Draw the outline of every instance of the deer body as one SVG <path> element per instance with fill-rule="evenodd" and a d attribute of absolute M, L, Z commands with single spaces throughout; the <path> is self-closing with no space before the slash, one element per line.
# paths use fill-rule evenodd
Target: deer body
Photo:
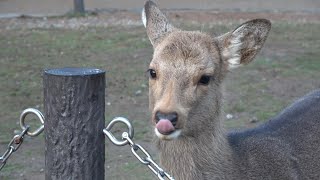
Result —
<path fill-rule="evenodd" d="M 148 70 L 150 75 L 149 86 L 149 107 L 152 113 L 152 120 L 157 138 L 156 142 L 160 153 L 160 160 L 165 169 L 177 179 L 189 180 L 228 179 L 320 179 L 320 173 L 320 91 L 315 92 L 298 101 L 272 120 L 260 127 L 242 132 L 227 133 L 223 127 L 222 118 L 222 81 L 229 70 L 248 63 L 252 61 L 263 45 L 271 26 L 269 20 L 259 19 L 249 21 L 241 25 L 233 31 L 218 37 L 213 37 L 201 32 L 195 32 L 183 31 L 174 27 L 152 1 L 147 1 L 142 14 L 143 22 L 147 30 L 148 36 L 154 48 L 154 53 Z"/>
<path fill-rule="evenodd" d="M 287 108 L 274 118 L 259 127 L 239 133 L 233 133 L 229 134 L 229 142 L 233 148 L 234 156 L 241 173 L 246 175 L 250 179 L 320 179 L 320 172 L 318 171 L 320 167 L 320 117 L 320 91 L 318 90 L 305 96 Z"/>

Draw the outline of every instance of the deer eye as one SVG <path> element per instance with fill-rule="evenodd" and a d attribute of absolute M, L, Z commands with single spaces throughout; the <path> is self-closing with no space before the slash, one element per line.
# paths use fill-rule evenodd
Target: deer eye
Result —
<path fill-rule="evenodd" d="M 212 76 L 205 75 L 201 76 L 201 77 L 198 83 L 202 85 L 208 85 L 211 79 L 211 77 Z"/>
<path fill-rule="evenodd" d="M 149 69 L 148 72 L 149 72 L 150 78 L 155 79 L 157 76 L 156 71 L 153 69 Z"/>

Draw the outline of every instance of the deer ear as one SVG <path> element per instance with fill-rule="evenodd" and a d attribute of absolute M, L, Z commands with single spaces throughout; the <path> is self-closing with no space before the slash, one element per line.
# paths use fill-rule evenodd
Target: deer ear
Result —
<path fill-rule="evenodd" d="M 168 34 L 174 30 L 175 29 L 173 25 L 171 25 L 165 15 L 161 12 L 153 1 L 148 0 L 145 4 L 144 8 L 142 11 L 142 20 L 145 27 L 146 27 L 147 33 L 152 45 L 155 47 L 159 42 L 162 37 Z"/>
<path fill-rule="evenodd" d="M 233 31 L 219 37 L 218 38 L 220 45 L 222 49 L 222 56 L 224 60 L 228 62 L 229 69 L 231 69 L 239 66 L 251 62 L 262 47 L 268 35 L 268 33 L 271 28 L 271 24 L 269 20 L 263 19 L 256 19 L 247 22 L 241 25 Z"/>

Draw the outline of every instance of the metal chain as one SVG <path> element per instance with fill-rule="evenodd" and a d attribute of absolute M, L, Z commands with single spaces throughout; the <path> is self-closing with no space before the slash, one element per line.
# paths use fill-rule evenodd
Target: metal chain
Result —
<path fill-rule="evenodd" d="M 134 155 L 142 164 L 147 165 L 150 170 L 159 178 L 157 179 L 163 180 L 166 178 L 170 180 L 175 180 L 166 172 L 154 161 L 149 153 L 140 145 L 133 142 L 134 130 L 130 122 L 125 118 L 119 117 L 114 119 L 113 119 L 105 129 L 103 129 L 104 134 L 111 140 L 111 142 L 118 146 L 123 146 L 128 144 L 131 146 L 131 150 Z M 7 161 L 12 154 L 18 150 L 23 142 L 24 136 L 27 135 L 33 137 L 35 137 L 42 133 L 44 129 L 44 117 L 40 111 L 32 108 L 28 108 L 21 113 L 20 118 L 20 125 L 23 131 L 19 134 L 14 136 L 8 145 L 6 150 L 4 154 L 0 158 L 0 172 L 5 165 Z M 27 125 L 25 125 L 25 119 L 28 114 L 33 114 L 37 116 L 42 125 L 38 129 L 33 132 L 29 131 L 30 127 Z M 122 132 L 122 141 L 120 141 L 114 137 L 110 130 L 111 130 L 114 125 L 119 122 L 126 124 L 128 128 L 129 132 Z M 137 152 L 139 149 L 146 157 L 142 158 Z"/>
<path fill-rule="evenodd" d="M 28 108 L 21 113 L 20 118 L 20 125 L 22 129 L 22 132 L 19 134 L 14 136 L 10 142 L 7 147 L 7 149 L 4 154 L 0 157 L 0 172 L 4 166 L 5 166 L 7 161 L 12 154 L 18 150 L 23 142 L 24 136 L 26 135 L 34 137 L 37 136 L 43 132 L 44 128 L 44 117 L 40 111 L 36 109 L 30 108 Z M 25 125 L 25 121 L 26 117 L 28 114 L 33 114 L 37 116 L 42 124 L 36 131 L 32 132 L 29 131 L 30 127 L 27 125 Z"/>
<path fill-rule="evenodd" d="M 141 146 L 140 145 L 133 142 L 134 130 L 130 122 L 125 118 L 121 117 L 116 117 L 118 118 L 113 119 L 103 131 L 106 136 L 110 139 L 112 143 L 118 146 L 123 146 L 128 144 L 131 146 L 131 150 L 134 155 L 142 164 L 147 165 L 150 170 L 159 178 L 157 179 L 163 180 L 166 178 L 170 180 L 174 180 L 175 179 L 171 176 L 161 168 L 160 167 L 157 163 L 155 163 L 150 154 Z M 124 132 L 122 133 L 122 137 L 123 141 L 120 141 L 115 138 L 111 132 L 112 127 L 119 122 L 126 124 L 128 128 L 129 132 Z M 136 153 L 140 150 L 146 157 L 143 158 Z"/>
<path fill-rule="evenodd" d="M 27 128 L 22 131 L 19 135 L 15 135 L 10 142 L 7 147 L 7 149 L 4 154 L 0 157 L 0 161 L 1 165 L 0 166 L 0 170 L 5 166 L 6 162 L 11 155 L 13 153 L 18 150 L 21 145 L 23 142 L 24 135 L 26 134 L 29 128 L 28 126 Z"/>

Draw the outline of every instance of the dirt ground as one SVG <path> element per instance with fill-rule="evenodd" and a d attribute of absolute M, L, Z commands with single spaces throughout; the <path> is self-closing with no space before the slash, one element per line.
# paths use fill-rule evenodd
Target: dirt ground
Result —
<path fill-rule="evenodd" d="M 288 7 L 289 0 L 273 1 L 254 0 L 249 3 L 242 1 L 221 0 L 209 1 L 202 1 L 203 5 L 195 4 L 195 1 L 187 0 L 182 5 L 181 1 L 161 1 L 160 6 L 166 8 L 183 8 L 183 10 L 171 10 L 166 12 L 176 25 L 191 28 L 198 28 L 211 29 L 216 24 L 220 26 L 238 24 L 248 19 L 259 18 L 267 18 L 278 25 L 283 29 L 287 29 L 280 23 L 293 24 L 290 28 L 301 25 L 320 25 L 320 2 L 316 0 L 307 0 L 303 1 L 295 0 L 291 1 Z M 276 31 L 271 33 L 279 33 L 270 39 L 261 53 L 261 57 L 265 58 L 267 63 L 272 59 L 278 59 L 282 64 L 271 64 L 272 68 L 264 69 L 258 64 L 248 68 L 248 73 L 241 75 L 249 80 L 239 80 L 236 73 L 228 77 L 227 89 L 240 81 L 244 84 L 253 81 L 262 87 L 243 86 L 247 91 L 261 89 L 258 93 L 259 97 L 251 97 L 258 100 L 260 96 L 273 96 L 281 99 L 281 105 L 269 103 L 276 108 L 280 107 L 313 89 L 320 87 L 319 74 L 314 74 L 298 77 L 288 74 L 282 76 L 281 71 L 285 69 L 296 68 L 291 66 L 288 57 L 293 59 L 305 53 L 309 46 L 308 41 L 319 42 L 313 39 L 311 35 L 305 37 L 303 32 L 297 37 L 290 36 L 290 32 Z M 96 15 L 80 18 L 68 17 L 42 18 L 30 18 L 26 16 L 18 18 L 10 18 L 0 19 L 0 34 L 2 38 L 11 33 L 22 33 L 18 36 L 23 37 L 25 31 L 35 31 L 43 29 L 57 28 L 80 32 L 90 26 L 99 28 L 116 27 L 112 32 L 116 33 L 118 28 L 122 31 L 135 32 L 134 36 L 140 36 L 144 44 L 146 40 L 144 31 L 141 27 L 140 15 L 135 9 L 139 8 L 143 1 L 130 5 L 121 1 L 107 1 L 108 7 L 97 1 L 87 1 L 87 7 L 131 9 L 129 11 L 115 9 L 101 12 Z M 108 119 L 115 116 L 124 115 L 132 119 L 143 119 L 143 123 L 135 120 L 134 124 L 141 133 L 137 135 L 137 141 L 154 155 L 156 151 L 152 143 L 152 132 L 145 128 L 145 124 L 148 120 L 148 104 L 146 79 L 140 74 L 133 79 L 113 75 L 113 79 L 108 80 L 107 114 L 109 114 Z M 6 167 L 4 176 L 0 172 L 0 179 L 33 180 L 44 180 L 44 140 L 42 136 L 37 139 L 27 138 L 20 150 L 11 157 Z M 147 168 L 140 165 L 130 152 L 128 147 L 116 147 L 107 142 L 106 179 L 153 179 Z M 140 63 L 151 56 L 152 50 L 150 46 L 144 46 L 131 54 L 115 55 L 114 52 L 107 54 L 108 58 L 105 62 L 100 59 L 106 59 L 106 54 L 87 52 L 83 54 L 103 68 L 113 66 L 112 59 L 125 60 L 115 68 L 126 69 L 130 66 L 142 69 L 147 66 L 148 62 Z M 60 14 L 70 10 L 72 4 L 68 4 L 63 10 L 58 3 L 53 4 L 30 0 L 29 5 L 13 0 L 0 0 L 0 14 L 15 13 L 30 14 Z M 233 109 L 240 108 L 235 104 L 230 103 L 226 110 L 231 112 L 235 118 L 252 118 L 251 114 L 255 110 L 234 112 Z M 226 102 L 238 102 L 241 96 L 247 98 L 246 96 L 227 90 L 226 95 Z M 29 105 L 35 106 L 32 101 L 27 103 L 21 100 L 17 102 L 17 109 L 12 108 L 18 115 L 21 108 Z M 5 123 L 8 118 L 12 119 L 12 115 L 1 111 L 0 124 Z M 0 132 L 0 156 L 6 146 L 7 142 L 2 136 Z M 11 103 L 3 93 L 1 99 L 1 104 Z M 245 120 L 245 124 L 240 124 L 241 127 L 251 127 L 256 125 Z M 43 3 L 43 6 L 36 9 L 32 8 L 32 3 Z M 48 55 L 36 49 L 30 56 L 37 56 L 37 53 Z M 284 43 L 277 39 L 283 36 L 289 36 Z M 8 57 L 0 55 L 1 63 L 6 61 Z M 229 127 L 233 128 L 238 125 L 235 119 Z M 52 11 L 47 8 L 57 6 L 58 11 Z M 127 92 L 123 90 L 131 86 L 136 87 Z M 319 30 L 311 30 L 307 33 L 319 33 Z M 0 74 L 5 74 L 5 70 L 2 66 Z M 81 57 L 76 57 L 75 62 L 79 63 Z M 264 108 L 262 101 L 257 108 Z M 258 119 L 270 116 L 262 114 Z M 316 56 L 315 51 L 311 51 L 311 56 Z M 11 133 L 16 128 L 8 127 Z M 42 102 L 39 94 L 37 102 Z M 0 91 L 9 91 L 3 87 Z M 195 9 L 212 9 L 210 10 L 193 10 Z M 19 47 L 28 49 L 27 45 Z M 107 33 L 104 37 L 113 36 Z M 294 44 L 297 40 L 302 42 Z M 59 54 L 64 53 L 63 48 Z M 102 37 L 97 36 L 97 41 Z M 110 72 L 117 74 L 115 70 Z M 250 12 L 243 12 L 250 9 Z M 249 102 L 250 98 L 245 100 Z M 40 109 L 44 107 L 39 105 Z M 227 124 L 231 124 L 230 120 Z M 19 105 L 24 103 L 24 106 Z"/>

